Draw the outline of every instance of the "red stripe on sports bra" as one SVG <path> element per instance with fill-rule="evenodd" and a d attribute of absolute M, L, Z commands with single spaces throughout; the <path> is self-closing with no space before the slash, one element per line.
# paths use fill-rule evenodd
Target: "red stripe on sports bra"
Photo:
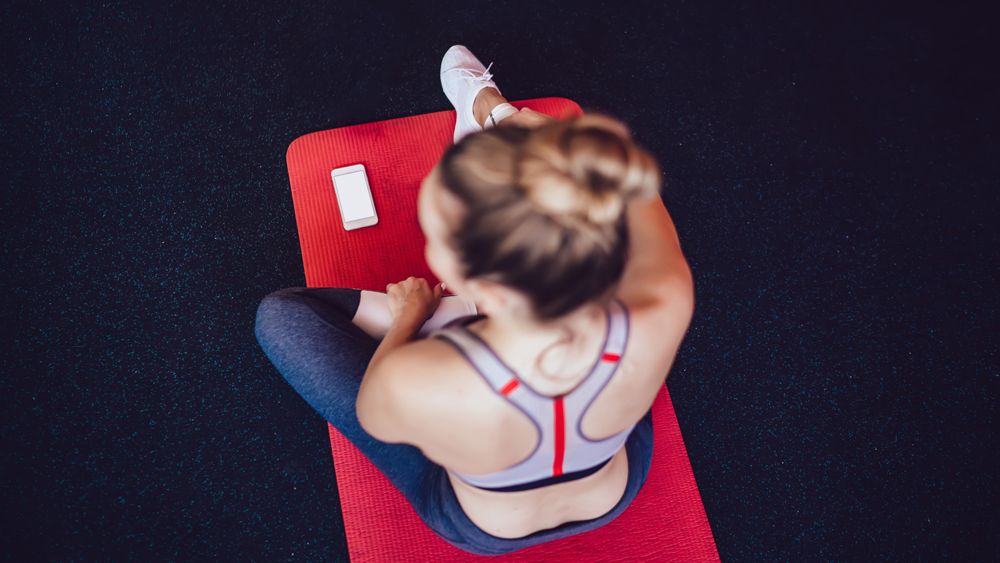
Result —
<path fill-rule="evenodd" d="M 520 384 L 516 378 L 512 378 L 500 391 L 502 395 L 506 396 L 507 395 L 516 388 Z"/>
<path fill-rule="evenodd" d="M 563 462 L 565 450 L 565 421 L 563 405 L 563 397 L 554 399 L 555 450 L 553 468 L 553 477 L 563 475 Z"/>
<path fill-rule="evenodd" d="M 608 362 L 616 362 L 622 357 L 618 354 L 608 352 L 603 354 L 602 360 Z"/>

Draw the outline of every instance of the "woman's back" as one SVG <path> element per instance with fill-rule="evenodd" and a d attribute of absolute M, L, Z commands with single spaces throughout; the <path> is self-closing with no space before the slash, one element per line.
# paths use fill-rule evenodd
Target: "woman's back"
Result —
<path fill-rule="evenodd" d="M 622 498 L 628 479 L 628 460 L 625 447 L 618 448 L 609 461 L 598 470 L 581 478 L 532 489 L 500 492 L 483 489 L 467 482 L 455 472 L 474 475 L 491 474 L 521 463 L 534 453 L 540 441 L 539 427 L 528 414 L 490 386 L 478 370 L 458 348 L 433 337 L 421 343 L 428 360 L 420 364 L 439 378 L 441 393 L 429 394 L 441 402 L 427 406 L 427 394 L 418 395 L 423 404 L 412 406 L 426 412 L 448 413 L 440 422 L 452 443 L 453 459 L 433 459 L 445 468 L 463 510 L 478 527 L 500 538 L 517 538 L 567 522 L 597 518 L 611 510 Z M 598 441 L 631 429 L 649 410 L 665 378 L 689 320 L 674 301 L 626 295 L 619 298 L 627 313 L 617 318 L 627 321 L 627 339 L 611 375 L 592 397 L 578 422 L 582 436 Z M 468 324 L 465 328 L 479 339 L 530 388 L 540 391 L 544 380 L 529 369 L 537 353 L 538 344 L 524 343 L 516 347 L 506 346 L 492 337 L 488 318 Z M 579 386 L 603 353 L 605 333 L 589 335 L 592 347 L 565 368 L 568 373 L 579 374 L 551 393 L 553 398 Z M 413 436 L 414 442 L 422 442 L 431 436 Z M 568 432 L 567 427 L 577 421 L 568 421 L 561 431 Z"/>

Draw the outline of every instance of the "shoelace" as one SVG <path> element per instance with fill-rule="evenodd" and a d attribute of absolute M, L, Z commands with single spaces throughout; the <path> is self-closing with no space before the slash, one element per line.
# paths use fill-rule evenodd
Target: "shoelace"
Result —
<path fill-rule="evenodd" d="M 493 75 L 488 72 L 493 63 L 491 60 L 491 62 L 482 73 L 477 74 L 477 73 L 469 69 L 460 67 L 451 69 L 445 72 L 455 71 L 459 71 L 466 74 L 473 80 L 486 82 L 492 79 Z"/>

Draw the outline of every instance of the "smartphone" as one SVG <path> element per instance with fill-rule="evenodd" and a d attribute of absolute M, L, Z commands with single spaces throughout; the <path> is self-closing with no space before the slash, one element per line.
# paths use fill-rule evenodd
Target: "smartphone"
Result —
<path fill-rule="evenodd" d="M 364 164 L 353 165 L 334 169 L 331 173 L 334 189 L 345 230 L 352 230 L 377 224 L 378 220 Z"/>

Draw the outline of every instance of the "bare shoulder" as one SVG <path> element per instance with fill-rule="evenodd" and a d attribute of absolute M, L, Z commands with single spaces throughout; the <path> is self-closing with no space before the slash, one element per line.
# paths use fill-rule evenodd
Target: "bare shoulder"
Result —
<path fill-rule="evenodd" d="M 467 377 L 474 369 L 462 352 L 453 344 L 441 338 L 425 338 L 411 342 L 398 351 L 405 353 L 405 365 L 409 366 L 407 374 L 400 374 L 398 382 L 400 386 L 412 391 L 411 396 L 423 404 L 448 405 L 451 412 L 461 414 L 461 410 L 454 405 L 469 405 L 468 398 L 474 394 L 488 397 L 492 394 L 482 392 L 484 383 L 479 377 Z M 474 410 L 482 414 L 482 404 L 477 404 Z M 496 401 L 496 406 L 501 406 L 504 401 Z"/>
<path fill-rule="evenodd" d="M 425 338 L 406 344 L 386 358 L 392 358 L 393 373 L 388 374 L 386 384 L 392 386 L 392 414 L 385 417 L 394 421 L 381 440 L 406 443 L 416 446 L 431 460 L 443 466 L 471 473 L 485 472 L 496 466 L 497 456 L 505 452 L 493 438 L 484 440 L 482 436 L 503 436 L 501 425 L 504 401 L 493 393 L 484 391 L 483 383 L 478 377 L 468 377 L 470 368 L 461 354 L 454 346 L 439 338 Z"/>
<path fill-rule="evenodd" d="M 422 338 L 410 342 L 392 351 L 385 359 L 390 359 L 392 373 L 386 375 L 391 381 L 391 386 L 406 390 L 405 395 L 423 398 L 436 395 L 440 389 L 453 385 L 455 379 L 452 375 L 462 359 L 461 355 L 453 345 L 440 338 Z"/>
<path fill-rule="evenodd" d="M 442 338 L 426 337 L 411 342 L 405 347 L 409 349 L 411 357 L 417 359 L 425 359 L 430 360 L 445 354 L 449 351 L 455 352 L 454 347 Z"/>

